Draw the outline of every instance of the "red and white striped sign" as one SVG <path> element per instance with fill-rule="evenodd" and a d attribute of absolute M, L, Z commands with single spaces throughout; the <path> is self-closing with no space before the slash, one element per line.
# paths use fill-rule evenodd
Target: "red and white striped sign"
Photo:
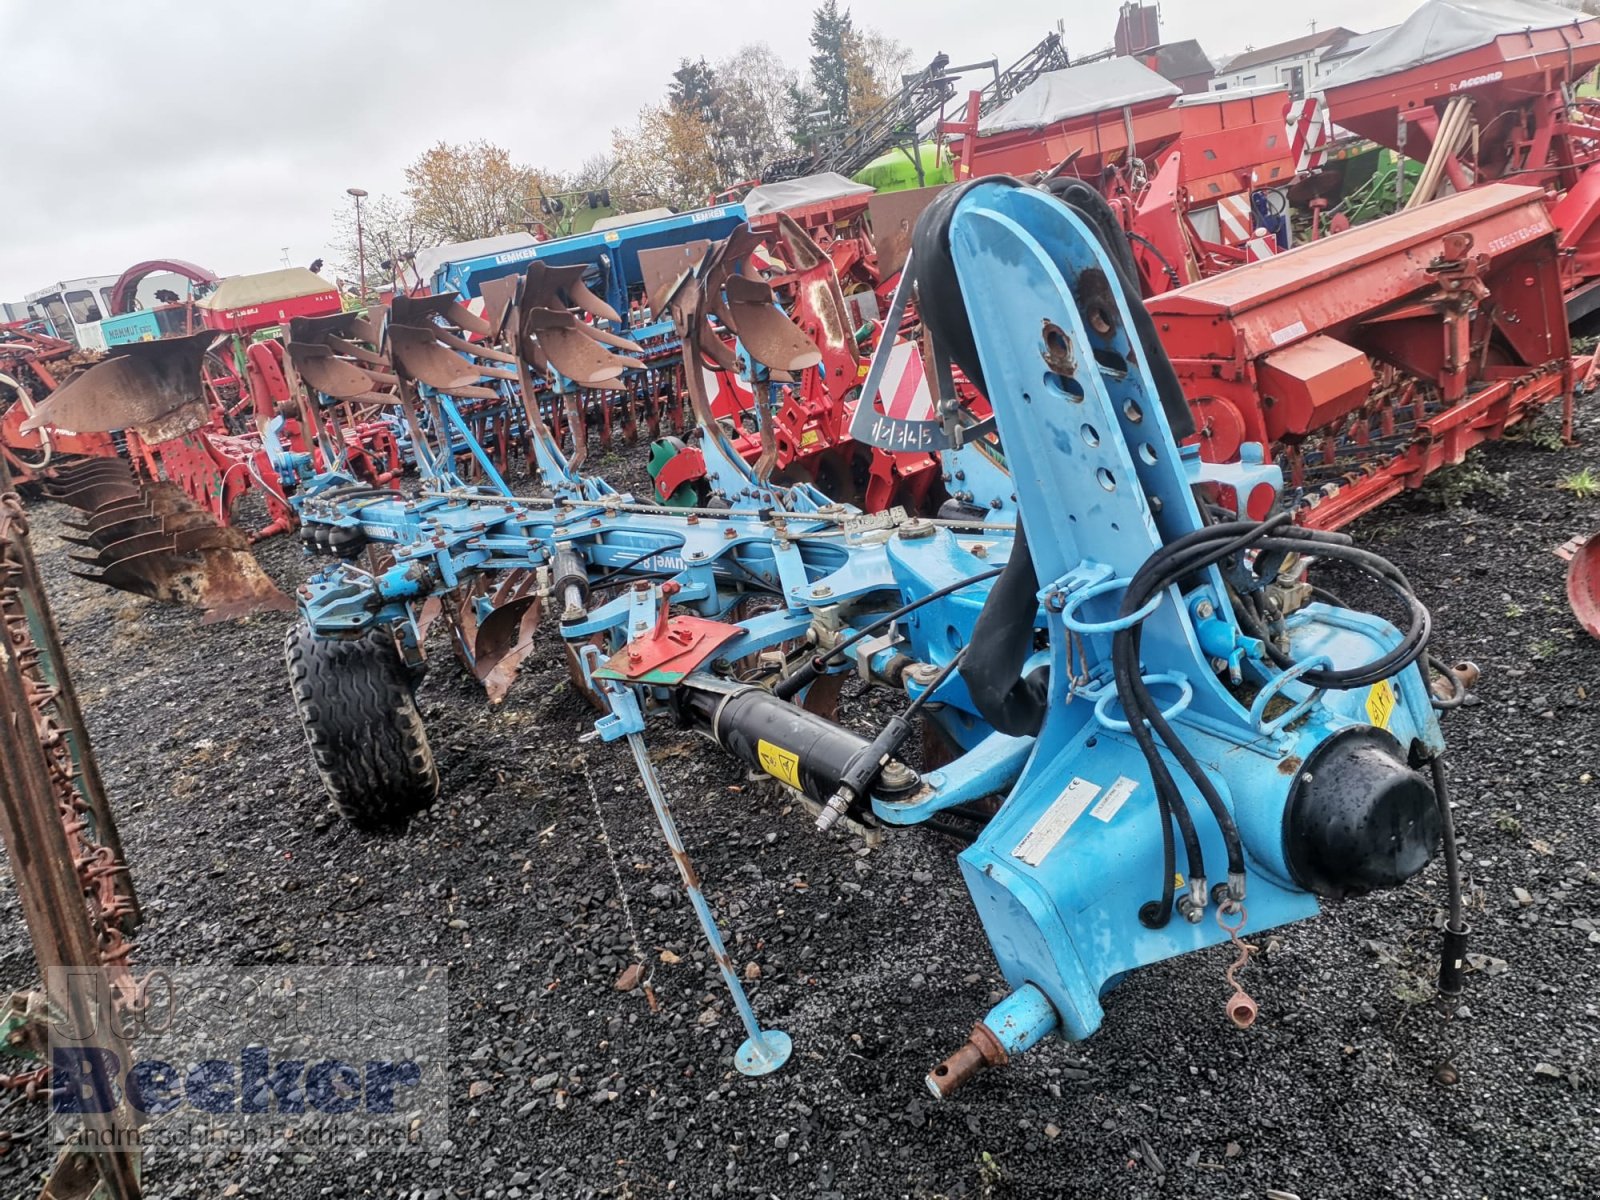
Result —
<path fill-rule="evenodd" d="M 1286 128 L 1290 139 L 1291 156 L 1295 159 L 1297 173 L 1305 173 L 1320 168 L 1326 158 L 1328 144 L 1331 139 L 1331 122 L 1326 109 L 1317 95 L 1289 103 L 1285 113 Z"/>
<path fill-rule="evenodd" d="M 895 342 L 890 348 L 880 396 L 880 406 L 887 415 L 896 419 L 921 421 L 934 419 L 935 409 L 932 392 L 929 386 L 918 346 L 914 341 Z"/>
<path fill-rule="evenodd" d="M 1252 262 L 1259 261 L 1273 256 L 1277 251 L 1275 239 L 1269 235 L 1253 236 L 1245 241 L 1243 245 L 1247 261 Z"/>
<path fill-rule="evenodd" d="M 1221 238 L 1225 245 L 1243 246 L 1255 234 L 1254 217 L 1249 193 L 1242 193 L 1221 198 L 1217 205 Z"/>

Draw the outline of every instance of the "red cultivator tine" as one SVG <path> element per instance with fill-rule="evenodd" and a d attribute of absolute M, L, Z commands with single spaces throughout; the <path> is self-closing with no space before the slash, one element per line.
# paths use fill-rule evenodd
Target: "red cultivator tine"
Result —
<path fill-rule="evenodd" d="M 1591 637 L 1600 639 L 1600 532 L 1583 537 L 1575 537 L 1556 551 L 1558 556 L 1568 561 L 1567 590 L 1569 605 L 1573 613 Z"/>

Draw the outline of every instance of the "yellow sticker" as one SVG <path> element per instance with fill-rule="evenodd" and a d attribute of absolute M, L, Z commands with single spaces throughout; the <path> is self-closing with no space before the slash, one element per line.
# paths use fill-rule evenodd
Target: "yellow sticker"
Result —
<path fill-rule="evenodd" d="M 1380 728 L 1387 729 L 1396 704 L 1396 697 L 1390 681 L 1384 680 L 1371 687 L 1365 706 L 1372 724 Z"/>
<path fill-rule="evenodd" d="M 803 432 L 800 443 L 801 448 L 808 448 L 816 443 L 820 440 L 820 434 L 816 429 L 811 429 Z"/>
<path fill-rule="evenodd" d="M 757 747 L 759 764 L 766 773 L 796 789 L 800 788 L 798 755 L 781 747 L 763 740 L 758 740 Z"/>

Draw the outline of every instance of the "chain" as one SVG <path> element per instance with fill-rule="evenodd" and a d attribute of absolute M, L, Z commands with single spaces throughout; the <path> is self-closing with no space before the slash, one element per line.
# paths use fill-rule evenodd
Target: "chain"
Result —
<path fill-rule="evenodd" d="M 1247 910 L 1242 902 L 1218 905 L 1215 920 L 1229 936 L 1230 941 L 1237 950 L 1237 956 L 1225 971 L 1225 979 L 1233 991 L 1227 1006 L 1229 1017 L 1242 1029 L 1253 1023 L 1257 1010 L 1256 1003 L 1244 990 L 1236 975 L 1247 965 L 1251 957 L 1260 950 L 1255 944 L 1243 941 L 1239 935 L 1247 921 Z M 1237 911 L 1237 919 L 1231 926 L 1225 918 L 1230 911 Z"/>
<path fill-rule="evenodd" d="M 594 781 L 586 759 L 581 759 L 583 775 L 590 794 L 603 842 L 606 848 L 608 861 L 616 886 L 622 912 L 629 931 L 631 944 L 635 959 L 645 977 L 640 980 L 652 1012 L 657 1011 L 658 1005 L 649 979 L 653 974 L 653 965 L 647 961 L 641 946 L 638 929 L 629 904 L 615 849 L 612 842 Z"/>

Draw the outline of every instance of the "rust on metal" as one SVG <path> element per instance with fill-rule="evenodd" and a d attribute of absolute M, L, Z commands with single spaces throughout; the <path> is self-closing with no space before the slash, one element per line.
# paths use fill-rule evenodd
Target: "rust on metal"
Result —
<path fill-rule="evenodd" d="M 705 256 L 711 245 L 710 240 L 699 239 L 678 245 L 641 249 L 638 253 L 639 268 L 647 299 L 654 313 L 659 315 L 666 312 L 673 293 L 686 277 L 693 273 Z"/>
<path fill-rule="evenodd" d="M 868 211 L 872 226 L 872 239 L 876 251 L 878 276 L 885 281 L 900 271 L 910 251 L 912 232 L 919 216 L 946 185 L 932 187 L 874 194 L 868 201 Z"/>
<path fill-rule="evenodd" d="M 47 426 L 74 433 L 108 432 L 131 430 L 153 443 L 169 440 L 203 427 L 212 419 L 201 381 L 201 365 L 209 348 L 218 336 L 213 330 L 193 335 L 118 346 L 109 357 L 68 381 L 42 402 L 20 427 L 24 433 Z"/>
<path fill-rule="evenodd" d="M 1009 1058 L 995 1034 L 980 1020 L 974 1025 L 967 1042 L 933 1069 L 927 1076 L 927 1085 L 939 1099 L 947 1098 L 978 1073 L 986 1069 L 1004 1066 Z"/>
<path fill-rule="evenodd" d="M 62 985 L 86 968 L 105 968 L 111 976 L 113 1002 L 125 1010 L 138 1004 L 144 987 L 127 970 L 131 935 L 138 916 L 114 823 L 105 799 L 59 640 L 28 543 L 26 519 L 4 463 L 0 462 L 0 663 L 0 725 L 7 751 L 0 755 L 0 825 L 37 964 L 45 976 L 50 1005 L 80 1030 L 99 1027 L 88 989 Z M 137 1134 L 127 1105 L 120 1103 L 108 1113 L 92 1105 L 83 1119 L 97 1153 L 86 1155 L 67 1148 L 44 1188 L 43 1197 L 93 1194 L 106 1200 L 139 1200 Z M 116 1094 L 102 1064 L 89 1064 L 105 1094 Z"/>
<path fill-rule="evenodd" d="M 731 327 L 752 359 L 772 370 L 792 372 L 815 366 L 823 360 L 815 343 L 778 308 L 770 285 L 748 279 L 741 275 L 731 273 L 725 281 L 726 309 Z"/>
<path fill-rule="evenodd" d="M 602 382 L 617 379 L 628 369 L 642 369 L 643 364 L 639 359 L 611 354 L 580 330 L 578 318 L 568 311 L 545 308 L 530 308 L 524 316 L 525 330 L 534 334 L 550 363 L 559 373 L 581 386 L 594 386 Z"/>
<path fill-rule="evenodd" d="M 337 357 L 329 347 L 312 343 L 289 342 L 287 352 L 301 378 L 314 389 L 336 399 L 355 399 L 371 392 L 375 381 L 369 373 L 347 360 Z"/>
<path fill-rule="evenodd" d="M 393 360 L 408 376 L 428 386 L 443 390 L 473 386 L 483 375 L 483 370 L 465 359 L 438 340 L 436 327 L 392 323 L 389 330 Z"/>

